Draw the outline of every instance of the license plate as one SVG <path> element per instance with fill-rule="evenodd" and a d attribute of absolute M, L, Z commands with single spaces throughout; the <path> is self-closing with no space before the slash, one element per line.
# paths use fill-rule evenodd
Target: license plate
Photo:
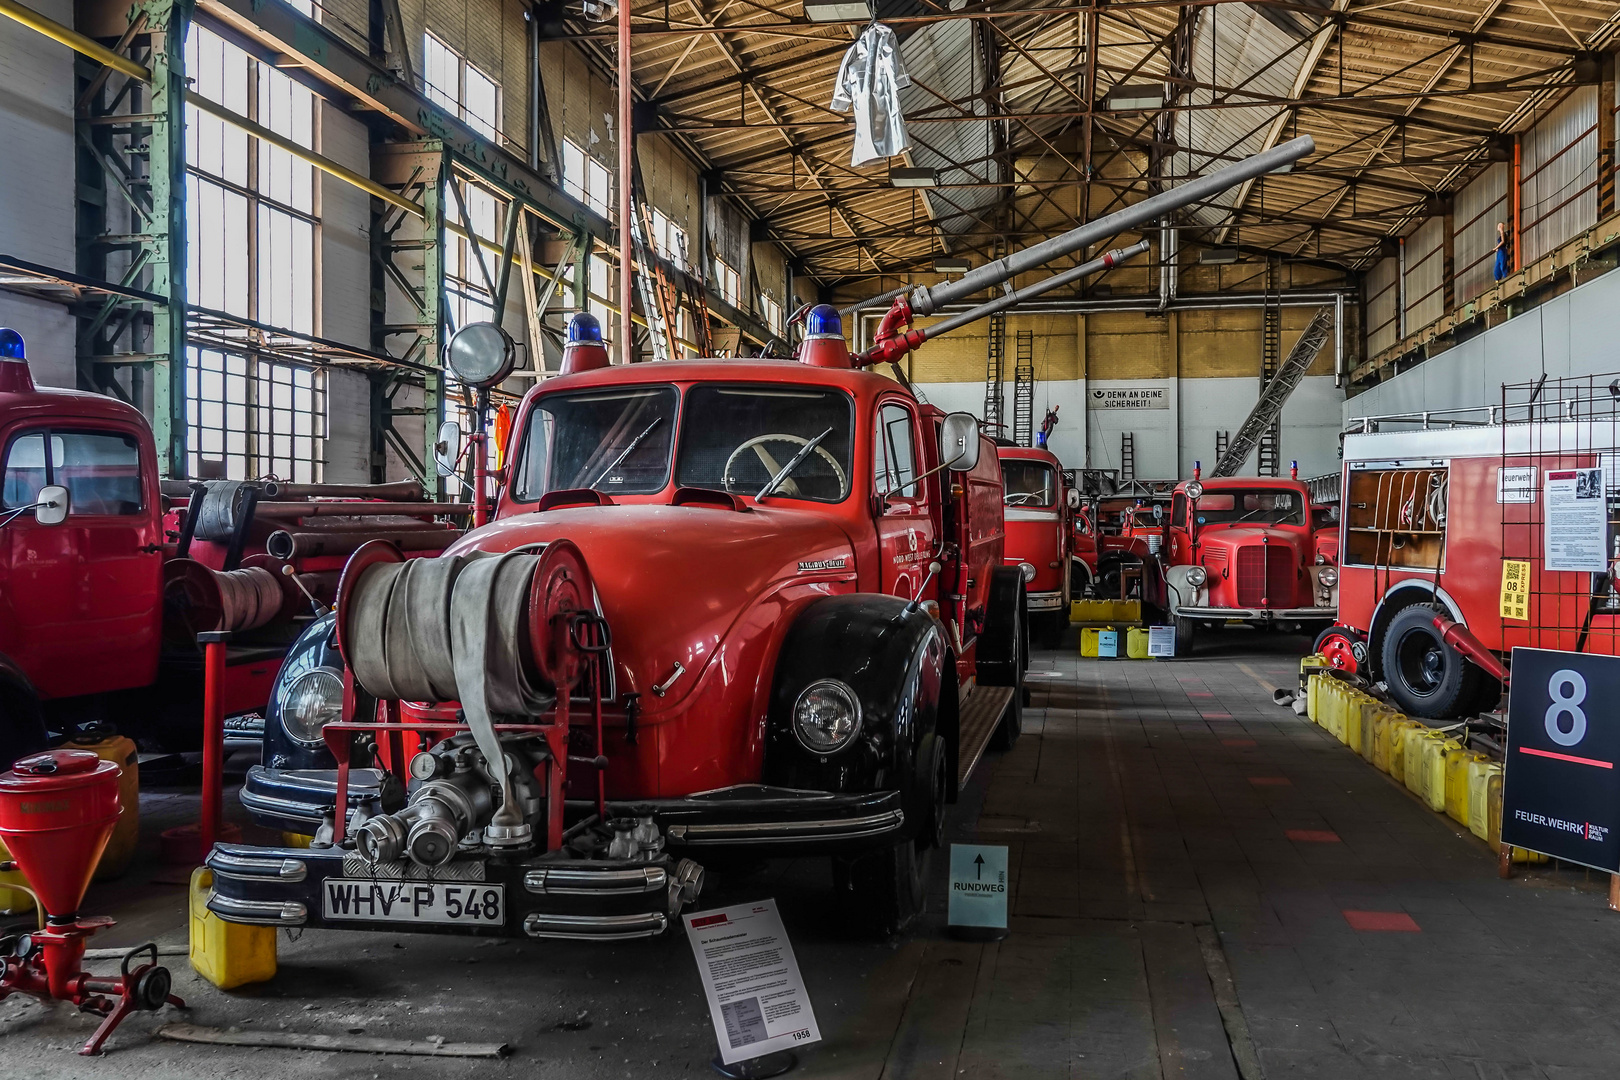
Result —
<path fill-rule="evenodd" d="M 390 880 L 329 878 L 325 880 L 323 891 L 323 917 L 328 920 L 381 921 L 389 922 L 505 926 L 504 886 L 480 883 L 455 884 Z"/>

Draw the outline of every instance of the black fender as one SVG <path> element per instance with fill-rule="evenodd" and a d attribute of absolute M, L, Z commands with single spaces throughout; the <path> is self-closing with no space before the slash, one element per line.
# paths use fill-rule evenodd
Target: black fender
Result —
<path fill-rule="evenodd" d="M 9 657 L 0 653 L 0 772 L 8 771 L 15 760 L 48 748 L 49 740 L 42 707 L 37 692 L 21 667 Z"/>
<path fill-rule="evenodd" d="M 310 623 L 288 649 L 282 666 L 272 686 L 270 698 L 266 708 L 261 763 L 273 769 L 335 769 L 336 763 L 324 744 L 312 746 L 303 744 L 290 736 L 281 721 L 282 706 L 288 689 L 294 681 L 316 668 L 325 667 L 341 674 L 345 666 L 335 643 L 335 614 L 329 613 Z"/>
<path fill-rule="evenodd" d="M 1021 673 L 1027 665 L 1027 613 L 1026 584 L 1019 566 L 992 569 L 984 626 L 978 637 L 976 660 L 976 677 L 980 684 L 998 686 L 1019 686 Z"/>
<path fill-rule="evenodd" d="M 858 594 L 816 600 L 798 615 L 784 639 L 775 668 L 767 720 L 764 783 L 792 788 L 847 793 L 898 789 L 906 794 L 908 826 L 926 815 L 913 813 L 916 754 L 923 737 L 938 726 L 942 685 L 955 675 L 939 623 L 923 609 L 910 609 L 906 601 L 886 595 Z M 793 732 L 792 711 L 802 691 L 815 681 L 828 678 L 840 680 L 853 690 L 861 706 L 862 734 L 835 754 L 823 755 L 806 748 Z"/>

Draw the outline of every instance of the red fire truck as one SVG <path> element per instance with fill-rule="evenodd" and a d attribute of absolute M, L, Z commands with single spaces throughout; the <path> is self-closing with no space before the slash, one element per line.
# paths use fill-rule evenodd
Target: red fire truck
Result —
<path fill-rule="evenodd" d="M 701 860 L 784 854 L 832 855 L 841 884 L 882 928 L 897 929 L 920 911 L 925 857 L 940 841 L 945 807 L 992 737 L 1009 746 L 1020 733 L 1026 609 L 1024 573 L 1003 565 L 1002 486 L 994 445 L 969 414 L 942 414 L 887 377 L 852 369 L 833 307 L 811 312 L 803 362 L 729 360 L 608 367 L 591 318 L 575 316 L 569 373 L 534 388 L 516 413 L 508 477 L 492 519 L 412 577 L 381 544 L 357 553 L 346 570 L 335 613 L 300 640 L 271 706 L 267 762 L 250 772 L 241 799 L 262 823 L 321 836 L 308 852 L 222 844 L 209 859 L 217 874 L 211 910 L 239 922 L 366 929 L 469 930 L 541 937 L 622 938 L 659 934 L 698 887 Z M 338 733 L 375 716 L 371 698 L 408 725 L 444 735 L 408 763 L 418 786 L 402 808 L 403 762 L 390 760 L 384 735 L 369 736 L 387 775 Z M 478 687 L 509 703 L 522 685 L 528 726 L 502 729 L 497 741 L 517 772 L 510 825 L 489 790 Z M 410 683 L 441 649 L 468 656 L 444 618 L 466 606 L 485 627 L 473 673 L 454 666 L 439 688 Z M 422 872 L 441 881 L 476 880 L 481 913 L 462 922 L 446 916 L 457 888 L 438 883 L 413 907 L 374 904 L 374 889 L 415 897 Z M 539 584 L 517 589 L 513 616 L 467 583 L 503 558 Z M 558 658 L 581 649 L 593 684 L 574 705 Z M 363 767 L 335 787 L 329 752 Z M 533 640 L 543 660 L 489 658 Z M 303 868 L 297 876 L 268 870 L 291 857 Z"/>
<path fill-rule="evenodd" d="M 1068 626 L 1071 591 L 1070 571 L 1074 513 L 1079 504 L 1079 492 L 1066 484 L 1061 463 L 1045 448 L 998 446 L 1004 491 L 1003 499 L 1006 533 L 1006 563 L 1021 567 L 1026 578 L 1031 631 L 1050 647 L 1057 647 Z"/>
<path fill-rule="evenodd" d="M 194 749 L 200 736 L 201 658 L 195 634 L 221 628 L 240 631 L 230 650 L 223 696 L 227 714 L 249 716 L 263 708 L 286 648 L 310 619 L 310 593 L 331 600 L 344 555 L 360 542 L 353 532 L 410 531 L 415 549 L 439 550 L 461 533 L 423 520 L 443 506 L 311 499 L 316 494 L 408 496 L 412 485 L 355 489 L 210 482 L 173 488 L 178 508 L 169 510 L 150 426 L 137 409 L 104 395 L 34 387 L 20 334 L 0 328 L 0 660 L 0 766 L 45 743 L 46 733 L 93 721 L 177 749 Z M 288 546 L 283 559 L 265 553 L 279 542 Z"/>
<path fill-rule="evenodd" d="M 1191 653 L 1198 628 L 1238 621 L 1264 628 L 1315 629 L 1333 623 L 1339 572 L 1328 554 L 1319 550 L 1306 486 L 1296 478 L 1227 477 L 1203 479 L 1196 477 L 1176 486 L 1160 552 L 1168 594 L 1168 607 L 1176 629 L 1177 655 Z"/>
<path fill-rule="evenodd" d="M 1356 420 L 1344 439 L 1341 575 L 1338 622 L 1318 645 L 1335 665 L 1386 683 L 1390 695 L 1407 714 L 1436 719 L 1464 718 L 1497 705 L 1513 646 L 1613 654 L 1620 651 L 1620 594 L 1615 593 L 1615 488 L 1620 457 L 1620 420 L 1610 375 L 1505 386 L 1502 406 Z"/>

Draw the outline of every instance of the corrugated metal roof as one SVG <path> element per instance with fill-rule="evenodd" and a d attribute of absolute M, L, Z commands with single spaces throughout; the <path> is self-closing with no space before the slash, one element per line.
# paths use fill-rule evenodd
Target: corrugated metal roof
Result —
<path fill-rule="evenodd" d="M 977 45 L 975 23 L 966 19 L 925 25 L 902 42 L 901 56 L 913 83 L 900 94 L 907 116 L 928 110 L 937 115 L 943 102 L 965 102 L 986 87 L 982 51 Z M 994 149 L 991 121 L 975 122 L 908 120 L 907 130 L 913 144 L 909 156 L 915 166 L 936 168 L 942 184 L 999 181 L 999 164 L 988 157 Z M 926 192 L 932 216 L 944 233 L 972 231 L 980 222 L 978 212 L 1000 200 L 1002 192 L 992 188 L 964 188 Z M 983 97 L 974 97 L 963 109 L 982 116 L 988 111 Z"/>

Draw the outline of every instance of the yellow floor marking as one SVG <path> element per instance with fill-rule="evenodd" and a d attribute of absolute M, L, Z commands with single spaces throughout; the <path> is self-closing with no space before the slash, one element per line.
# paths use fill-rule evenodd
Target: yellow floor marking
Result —
<path fill-rule="evenodd" d="M 1246 663 L 1239 663 L 1237 667 L 1252 678 L 1263 687 L 1267 692 L 1274 692 L 1279 688 L 1268 681 Z"/>

